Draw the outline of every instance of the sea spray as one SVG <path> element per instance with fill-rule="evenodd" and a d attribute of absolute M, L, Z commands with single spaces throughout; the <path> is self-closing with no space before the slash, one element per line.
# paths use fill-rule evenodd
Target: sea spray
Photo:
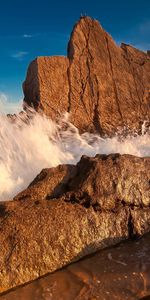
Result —
<path fill-rule="evenodd" d="M 17 116 L 15 121 L 3 115 L 0 116 L 0 201 L 11 199 L 19 192 L 28 186 L 34 178 L 43 168 L 54 167 L 60 164 L 73 164 L 77 163 L 83 154 L 90 156 L 93 156 L 98 153 L 103 154 L 115 153 L 128 154 L 139 156 L 150 156 L 150 134 L 144 134 L 144 128 L 143 131 L 143 135 L 129 136 L 125 138 L 121 138 L 118 136 L 104 139 L 97 135 L 88 133 L 80 134 L 77 128 L 68 121 L 68 115 L 66 114 L 57 124 L 46 117 L 34 112 L 33 114 L 31 111 L 31 117 L 28 119 Z"/>

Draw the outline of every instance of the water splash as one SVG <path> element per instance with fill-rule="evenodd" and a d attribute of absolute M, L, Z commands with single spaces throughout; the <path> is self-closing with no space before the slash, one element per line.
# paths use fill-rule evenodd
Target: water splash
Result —
<path fill-rule="evenodd" d="M 138 156 L 150 156 L 150 137 L 148 134 L 144 134 L 144 127 L 143 130 L 143 135 L 140 136 L 128 137 L 124 139 L 117 137 L 103 139 L 97 135 L 86 133 L 80 135 L 78 129 L 68 122 L 67 115 L 57 124 L 44 116 L 34 113 L 29 123 L 26 119 L 19 117 L 14 121 L 3 115 L 0 116 L 0 201 L 10 199 L 23 189 L 27 187 L 34 178 L 43 168 L 50 167 L 54 167 L 60 164 L 75 164 L 84 153 L 89 156 L 93 156 L 98 153 L 104 154 L 115 153 L 122 153 L 132 154 Z"/>

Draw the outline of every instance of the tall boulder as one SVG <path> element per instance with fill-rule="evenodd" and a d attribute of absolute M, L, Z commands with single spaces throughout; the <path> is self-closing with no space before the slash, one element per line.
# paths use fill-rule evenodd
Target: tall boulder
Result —
<path fill-rule="evenodd" d="M 70 121 L 82 132 L 87 131 L 100 133 L 102 136 L 107 135 L 112 135 L 117 131 L 125 128 L 129 131 L 140 131 L 143 121 L 150 121 L 150 60 L 149 55 L 129 45 L 123 44 L 119 47 L 115 43 L 110 35 L 104 31 L 99 22 L 89 17 L 82 17 L 73 28 L 68 46 L 67 57 L 38 57 L 29 66 L 26 79 L 23 85 L 24 95 L 24 101 L 29 105 L 33 106 L 37 111 L 41 110 L 48 116 L 55 120 L 61 115 L 61 113 L 66 111 L 70 113 Z"/>

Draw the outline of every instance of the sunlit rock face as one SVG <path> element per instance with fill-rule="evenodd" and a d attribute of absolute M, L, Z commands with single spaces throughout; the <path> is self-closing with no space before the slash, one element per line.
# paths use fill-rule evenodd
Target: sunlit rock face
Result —
<path fill-rule="evenodd" d="M 19 285 L 23 284 L 78 260 L 88 254 L 95 252 L 99 249 L 114 245 L 123 240 L 140 236 L 150 230 L 150 190 L 149 186 L 150 170 L 150 158 L 139 158 L 129 155 L 124 155 L 114 154 L 112 155 L 97 155 L 93 158 L 83 156 L 77 165 L 61 165 L 55 168 L 45 169 L 39 174 L 26 190 L 18 194 L 13 201 L 1 203 L 0 206 L 0 291 L 2 292 Z"/>
<path fill-rule="evenodd" d="M 24 101 L 32 106 L 37 110 L 41 110 L 51 118 L 56 120 L 59 115 L 64 111 L 70 112 L 70 120 L 81 132 L 86 131 L 95 131 L 103 135 L 112 135 L 118 130 L 126 128 L 127 131 L 131 132 L 135 131 L 140 132 L 143 121 L 149 121 L 150 115 L 150 66 L 149 51 L 147 54 L 131 46 L 122 43 L 120 47 L 116 45 L 111 36 L 105 32 L 98 22 L 88 17 L 82 17 L 74 27 L 68 45 L 68 50 L 67 57 L 39 57 L 32 62 L 29 66 L 26 79 L 23 86 L 25 96 Z"/>

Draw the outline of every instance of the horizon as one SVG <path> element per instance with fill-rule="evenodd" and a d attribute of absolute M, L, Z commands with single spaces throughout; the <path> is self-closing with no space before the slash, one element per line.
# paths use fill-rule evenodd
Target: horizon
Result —
<path fill-rule="evenodd" d="M 69 38 L 74 25 L 79 19 L 81 15 L 86 15 L 98 20 L 102 26 L 113 38 L 117 44 L 123 42 L 131 45 L 141 50 L 146 51 L 150 49 L 150 43 L 149 39 L 150 35 L 150 4 L 149 0 L 145 0 L 142 4 L 140 0 L 130 2 L 129 0 L 125 3 L 121 3 L 117 0 L 113 2 L 110 0 L 105 3 L 98 3 L 98 1 L 83 0 L 82 3 L 78 0 L 74 3 L 64 0 L 63 3 L 59 2 L 52 3 L 52 1 L 42 0 L 42 7 L 40 7 L 41 1 L 28 0 L 24 1 L 14 0 L 13 3 L 9 0 L 1 5 L 0 18 L 0 39 L 1 43 L 0 54 L 0 110 L 6 106 L 7 102 L 11 103 L 11 107 L 15 106 L 15 102 L 19 102 L 23 98 L 22 88 L 22 84 L 25 79 L 28 66 L 30 62 L 38 56 L 66 55 Z"/>

